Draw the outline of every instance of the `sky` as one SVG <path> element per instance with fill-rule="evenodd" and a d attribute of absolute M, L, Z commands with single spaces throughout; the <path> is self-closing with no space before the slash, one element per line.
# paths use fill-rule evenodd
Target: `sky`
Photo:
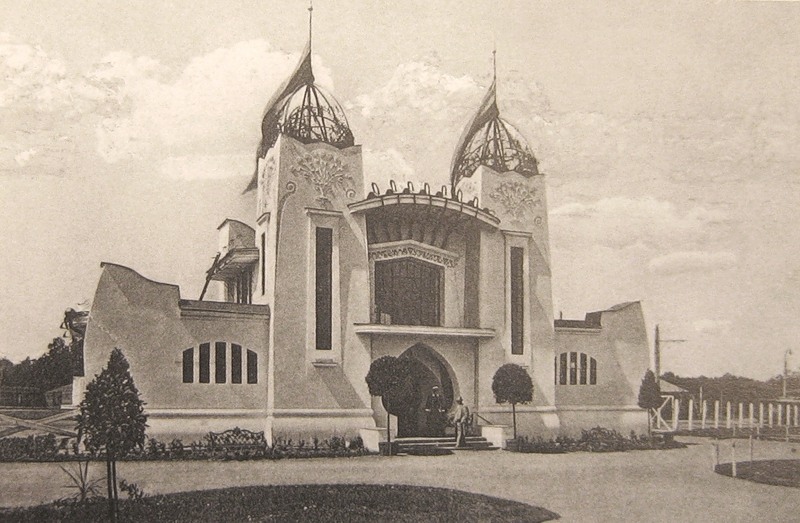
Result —
<path fill-rule="evenodd" d="M 687 340 L 663 345 L 662 370 L 684 375 L 735 374 L 763 378 L 781 373 L 786 350 L 790 369 L 800 369 L 800 96 L 800 3 L 601 2 L 316 0 L 314 7 L 313 65 L 318 80 L 344 107 L 357 142 L 364 146 L 365 178 L 385 186 L 387 178 L 445 184 L 455 143 L 491 81 L 493 46 L 497 49 L 498 101 L 502 117 L 517 127 L 528 140 L 547 179 L 555 315 L 570 319 L 626 301 L 642 300 L 649 332 L 659 323 L 663 338 Z M 183 298 L 197 299 L 217 247 L 216 226 L 228 217 L 254 223 L 254 196 L 241 194 L 252 172 L 264 104 L 294 66 L 309 34 L 306 1 L 36 1 L 3 0 L 0 4 L 0 258 L 0 355 L 16 361 L 43 353 L 58 330 L 65 308 L 90 307 L 102 260 L 126 265 L 153 280 L 179 284 Z"/>

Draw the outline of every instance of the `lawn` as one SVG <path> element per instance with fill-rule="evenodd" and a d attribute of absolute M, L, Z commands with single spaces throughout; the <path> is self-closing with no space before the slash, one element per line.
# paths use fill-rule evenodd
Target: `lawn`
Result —
<path fill-rule="evenodd" d="M 763 460 L 737 463 L 737 478 L 765 484 L 794 487 L 800 487 L 800 460 L 792 459 L 783 459 L 781 460 Z M 730 463 L 719 464 L 715 469 L 717 473 L 729 476 L 732 476 L 732 467 Z"/>
<path fill-rule="evenodd" d="M 400 485 L 286 485 L 217 489 L 153 496 L 138 502 L 120 501 L 121 521 L 344 521 L 362 522 L 383 521 L 508 521 L 541 522 L 559 518 L 557 514 L 541 508 L 513 501 L 449 489 Z M 51 504 L 12 510 L 0 510 L 0 520 L 39 522 L 54 521 L 105 521 L 107 504 L 103 498 L 72 509 L 59 508 Z"/>

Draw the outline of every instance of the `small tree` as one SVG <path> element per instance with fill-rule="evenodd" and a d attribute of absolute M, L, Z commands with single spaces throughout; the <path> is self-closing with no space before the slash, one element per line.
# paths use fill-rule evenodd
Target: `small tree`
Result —
<path fill-rule="evenodd" d="M 373 361 L 365 379 L 371 396 L 381 396 L 382 403 L 387 412 L 387 440 L 390 456 L 391 454 L 390 415 L 399 415 L 406 412 L 414 396 L 414 387 L 411 360 L 390 356 L 384 356 Z"/>
<path fill-rule="evenodd" d="M 516 364 L 505 364 L 498 369 L 493 378 L 492 385 L 492 389 L 497 403 L 501 404 L 509 402 L 512 406 L 513 438 L 517 438 L 515 405 L 519 403 L 526 403 L 532 400 L 533 390 L 533 386 L 531 378 L 525 369 Z"/>
<path fill-rule="evenodd" d="M 118 500 L 116 476 L 116 460 L 125 456 L 137 447 L 143 448 L 145 440 L 146 416 L 143 412 L 144 403 L 141 399 L 132 378 L 129 365 L 122 352 L 116 348 L 112 352 L 107 366 L 87 386 L 85 398 L 80 405 L 80 412 L 78 424 L 79 438 L 83 437 L 88 448 L 94 452 L 101 451 L 105 452 L 109 506 L 109 514 L 112 521 L 116 521 Z"/>
<path fill-rule="evenodd" d="M 652 417 L 652 413 L 661 406 L 662 402 L 660 386 L 652 370 L 647 370 L 642 380 L 638 397 L 638 406 L 643 409 L 647 409 L 648 419 L 648 436 L 651 436 L 652 430 L 651 424 Z"/>

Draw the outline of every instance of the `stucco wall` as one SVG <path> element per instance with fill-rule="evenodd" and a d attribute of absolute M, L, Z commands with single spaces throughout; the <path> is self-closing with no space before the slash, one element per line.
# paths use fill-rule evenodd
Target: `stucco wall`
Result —
<path fill-rule="evenodd" d="M 211 303 L 206 304 L 208 311 L 203 311 L 194 306 L 192 311 L 180 309 L 178 287 L 150 281 L 128 268 L 112 264 L 104 264 L 88 323 L 84 349 L 87 381 L 98 374 L 107 363 L 111 351 L 116 347 L 121 349 L 129 362 L 133 378 L 149 410 L 168 409 L 235 409 L 264 410 L 266 406 L 267 360 L 266 342 L 268 327 L 268 312 L 266 308 L 225 304 L 223 310 Z M 230 344 L 227 349 L 228 365 L 226 383 L 214 383 L 214 344 L 218 341 L 238 344 L 245 350 L 255 351 L 258 355 L 258 384 L 246 384 L 246 369 L 242 385 L 230 383 Z M 191 347 L 195 348 L 195 370 L 197 366 L 199 343 L 211 342 L 211 383 L 199 383 L 196 371 L 194 383 L 182 383 L 182 351 Z"/>

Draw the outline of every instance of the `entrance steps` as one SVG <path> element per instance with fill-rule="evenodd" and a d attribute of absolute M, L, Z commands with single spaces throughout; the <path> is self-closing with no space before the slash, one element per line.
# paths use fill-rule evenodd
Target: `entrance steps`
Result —
<path fill-rule="evenodd" d="M 397 442 L 399 453 L 405 453 L 410 450 L 421 450 L 435 448 L 451 450 L 456 449 L 454 436 L 448 437 L 402 437 L 393 439 Z M 499 448 L 494 446 L 482 436 L 467 436 L 465 450 L 496 450 Z"/>

